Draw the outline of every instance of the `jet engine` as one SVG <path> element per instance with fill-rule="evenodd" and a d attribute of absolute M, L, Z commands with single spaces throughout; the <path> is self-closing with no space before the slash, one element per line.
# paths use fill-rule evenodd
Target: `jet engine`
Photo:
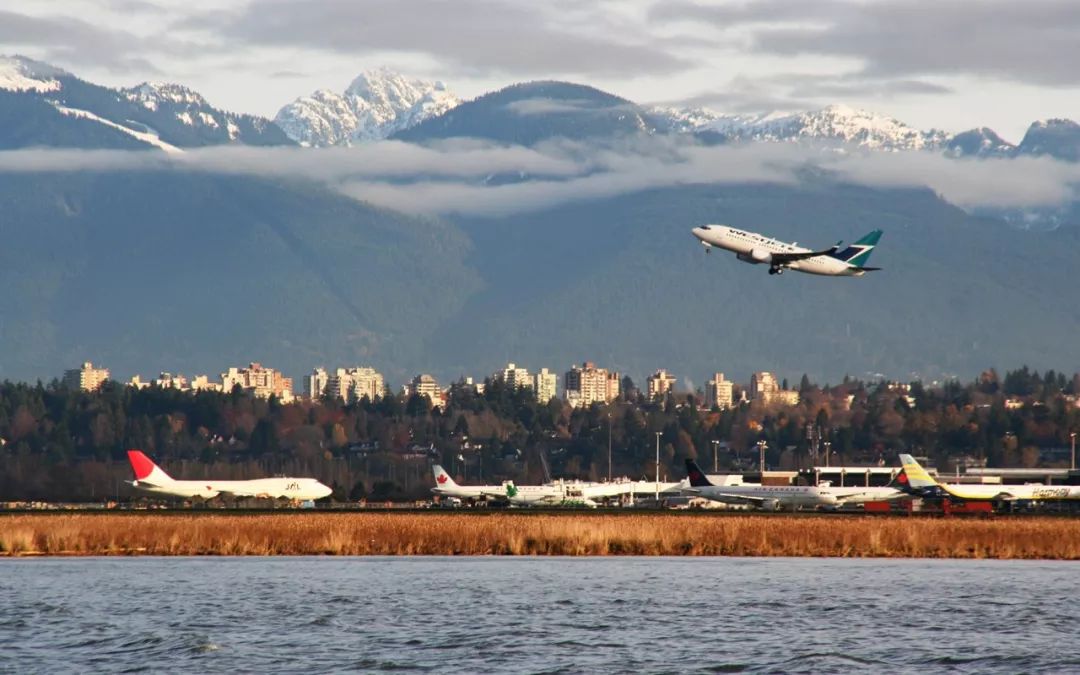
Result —
<path fill-rule="evenodd" d="M 755 248 L 746 254 L 742 253 L 737 254 L 737 258 L 742 261 L 753 264 L 772 263 L 772 254 L 766 250 Z"/>
<path fill-rule="evenodd" d="M 769 511 L 780 511 L 780 501 L 777 499 L 766 499 L 761 502 L 761 509 Z"/>

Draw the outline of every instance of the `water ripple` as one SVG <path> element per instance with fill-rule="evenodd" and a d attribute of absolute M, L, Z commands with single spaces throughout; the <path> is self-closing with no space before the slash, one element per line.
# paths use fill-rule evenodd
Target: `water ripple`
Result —
<path fill-rule="evenodd" d="M 620 558 L 616 559 L 485 558 L 379 558 L 101 559 L 0 560 L 0 588 L 6 600 L 0 619 L 0 672 L 161 671 L 336 671 L 603 673 L 781 673 L 904 672 L 1052 673 L 1078 670 L 1080 662 L 1069 647 L 1080 615 L 1072 599 L 1080 588 L 1080 577 L 1071 563 L 998 561 Z"/>

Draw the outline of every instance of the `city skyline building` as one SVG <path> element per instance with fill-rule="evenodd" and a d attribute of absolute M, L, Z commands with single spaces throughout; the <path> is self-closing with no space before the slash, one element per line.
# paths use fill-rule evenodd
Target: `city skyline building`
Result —
<path fill-rule="evenodd" d="M 65 370 L 62 380 L 63 384 L 71 389 L 77 389 L 85 391 L 97 391 L 110 377 L 110 372 L 108 368 L 95 368 L 92 362 L 88 361 L 82 364 L 80 368 Z"/>
<path fill-rule="evenodd" d="M 226 372 L 221 374 L 221 387 L 224 392 L 230 392 L 237 386 L 261 398 L 267 398 L 275 396 L 284 403 L 293 401 L 292 380 L 275 369 L 262 366 L 260 362 L 252 362 L 245 368 L 230 367 Z"/>
<path fill-rule="evenodd" d="M 665 397 L 668 393 L 672 391 L 677 380 L 676 378 L 663 369 L 659 369 L 651 375 L 647 377 L 647 395 L 648 399 L 653 400 Z"/>
<path fill-rule="evenodd" d="M 595 403 L 608 403 L 618 398 L 620 391 L 620 381 L 618 372 L 610 372 L 606 369 L 597 367 L 593 362 L 586 361 L 581 366 L 573 365 L 564 377 L 564 388 L 565 400 L 573 407 L 589 406 Z"/>
<path fill-rule="evenodd" d="M 752 374 L 750 382 L 749 396 L 751 400 L 763 402 L 767 404 L 771 402 L 777 391 L 779 391 L 779 385 L 774 374 L 768 371 L 760 371 Z"/>
<path fill-rule="evenodd" d="M 733 407 L 734 399 L 733 395 L 734 389 L 734 383 L 725 379 L 723 372 L 716 372 L 711 380 L 706 383 L 706 398 L 710 406 L 714 406 L 720 409 L 728 409 Z"/>
<path fill-rule="evenodd" d="M 536 394 L 537 401 L 541 403 L 547 403 L 558 395 L 558 379 L 556 374 L 552 372 L 547 368 L 543 368 L 533 376 L 533 388 Z"/>
<path fill-rule="evenodd" d="M 511 361 L 503 370 L 497 372 L 493 375 L 493 379 L 499 380 L 513 387 L 523 387 L 532 388 L 534 383 L 528 369 L 519 367 Z"/>
<path fill-rule="evenodd" d="M 437 381 L 432 375 L 424 373 L 416 375 L 404 388 L 404 393 L 408 396 L 417 395 L 427 397 L 434 408 L 443 406 L 443 393 Z"/>

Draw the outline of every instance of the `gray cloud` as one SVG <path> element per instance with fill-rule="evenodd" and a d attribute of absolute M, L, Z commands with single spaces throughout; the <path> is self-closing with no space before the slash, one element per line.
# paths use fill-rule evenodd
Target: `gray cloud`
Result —
<path fill-rule="evenodd" d="M 807 110 L 842 101 L 875 98 L 884 101 L 910 95 L 928 96 L 954 93 L 947 87 L 918 79 L 881 79 L 869 78 L 856 74 L 841 74 L 794 73 L 750 78 L 742 76 L 734 78 L 721 88 L 702 92 L 676 102 L 665 102 L 664 105 L 705 106 L 731 113 L 791 112 Z"/>
<path fill-rule="evenodd" d="M 366 55 L 382 51 L 424 54 L 475 72 L 511 73 L 538 76 L 554 73 L 617 75 L 672 72 L 687 67 L 687 63 L 641 36 L 629 43 L 604 37 L 603 26 L 583 24 L 592 30 L 587 35 L 574 25 L 560 25 L 560 15 L 543 3 L 484 0 L 375 0 L 359 3 L 348 0 L 316 0 L 300 3 L 283 0 L 254 0 L 236 15 L 217 13 L 185 22 L 184 27 L 197 27 L 220 35 L 227 40 L 239 40 L 254 45 L 285 46 L 323 50 L 342 54 Z"/>
<path fill-rule="evenodd" d="M 557 140 L 531 148 L 459 140 L 425 147 L 391 141 L 350 149 L 324 149 L 221 147 L 190 150 L 180 154 L 149 152 L 34 149 L 0 152 L 0 172 L 104 170 L 202 171 L 316 180 L 355 198 L 409 213 L 502 215 L 537 210 L 568 202 L 612 197 L 645 189 L 690 184 L 798 183 L 811 167 L 849 183 L 878 187 L 928 187 L 961 208 L 1025 208 L 1058 206 L 1078 198 L 1076 187 L 1080 182 L 1080 166 L 1046 157 L 984 160 L 956 160 L 928 152 L 886 153 L 865 152 L 835 153 L 792 144 L 764 143 L 709 147 L 697 144 L 685 137 L 659 137 L 605 146 Z M 519 182 L 487 181 L 490 176 L 510 174 L 523 176 Z"/>
<path fill-rule="evenodd" d="M 14 52 L 27 47 L 47 50 L 46 58 L 71 63 L 92 63 L 107 69 L 121 72 L 134 69 L 144 72 L 157 72 L 157 68 L 133 48 L 141 42 L 139 38 L 128 33 L 100 28 L 82 20 L 62 16 L 38 17 L 0 10 L 0 43 L 6 51 Z"/>
<path fill-rule="evenodd" d="M 940 0 L 931 5 L 920 0 L 893 0 L 889 2 L 857 2 L 846 0 L 761 0 L 757 2 L 708 6 L 690 2 L 672 2 L 655 5 L 650 14 L 657 21 L 706 21 L 723 30 L 739 29 L 749 33 L 749 47 L 758 52 L 788 56 L 808 54 L 855 58 L 863 61 L 862 75 L 880 78 L 966 74 L 1055 86 L 1080 84 L 1080 71 L 1074 65 L 1080 61 L 1080 4 L 1072 0 L 983 0 Z"/>

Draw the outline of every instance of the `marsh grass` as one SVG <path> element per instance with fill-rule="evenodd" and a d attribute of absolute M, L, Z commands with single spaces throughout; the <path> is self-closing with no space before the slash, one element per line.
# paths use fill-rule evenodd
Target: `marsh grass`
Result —
<path fill-rule="evenodd" d="M 812 517 L 761 515 L 719 516 L 714 515 L 550 513 L 482 514 L 349 513 L 230 514 L 204 513 L 196 514 L 26 514 L 0 516 L 0 555 L 589 555 L 686 555 L 975 558 L 1080 560 L 1080 520 L 1049 518 L 942 519 L 869 516 Z"/>

